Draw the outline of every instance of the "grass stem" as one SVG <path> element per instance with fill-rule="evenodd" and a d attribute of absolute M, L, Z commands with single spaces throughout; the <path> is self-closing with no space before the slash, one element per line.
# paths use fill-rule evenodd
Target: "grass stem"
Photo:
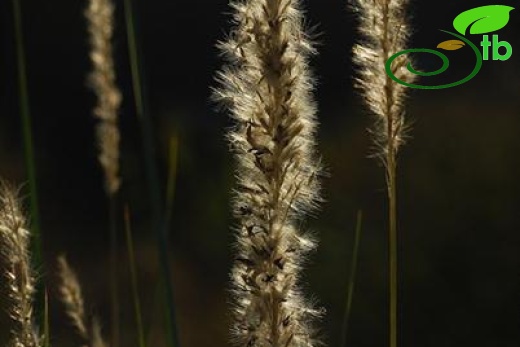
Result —
<path fill-rule="evenodd" d="M 344 318 L 342 326 L 341 335 L 341 340 L 340 347 L 347 347 L 347 336 L 349 325 L 352 308 L 352 302 L 355 285 L 359 250 L 360 239 L 361 235 L 363 214 L 360 209 L 357 213 L 355 233 L 353 249 L 349 279 L 348 283 L 347 296 Z"/>
<path fill-rule="evenodd" d="M 111 307 L 111 322 L 112 328 L 111 345 L 115 347 L 119 347 L 120 333 L 120 321 L 119 317 L 120 311 L 119 294 L 118 271 L 118 250 L 117 219 L 116 221 L 117 215 L 116 209 L 117 209 L 116 195 L 109 195 L 109 211 L 110 245 L 110 285 Z"/>
<path fill-rule="evenodd" d="M 43 347 L 50 347 L 50 330 L 49 309 L 49 305 L 48 294 L 47 290 L 45 290 L 44 295 L 44 317 L 43 332 L 43 336 L 44 340 L 43 343 Z"/>
<path fill-rule="evenodd" d="M 25 162 L 29 189 L 30 209 L 31 216 L 32 256 L 34 265 L 38 268 L 42 266 L 42 244 L 40 230 L 40 220 L 38 203 L 37 180 L 31 119 L 26 64 L 26 57 L 24 47 L 24 43 L 22 19 L 21 0 L 13 0 L 13 13 L 15 29 L 15 34 L 19 96 L 19 102 L 22 125 L 22 134 L 23 138 Z"/>
<path fill-rule="evenodd" d="M 14 22 L 16 51 L 19 101 L 24 155 L 26 172 L 29 190 L 29 207 L 31 219 L 30 227 L 31 231 L 31 241 L 30 245 L 32 257 L 31 256 L 32 266 L 36 269 L 43 270 L 43 249 L 38 201 L 37 178 L 32 129 L 26 62 L 26 55 L 24 47 L 24 40 L 22 18 L 21 0 L 13 0 L 13 14 Z M 38 277 L 35 281 L 35 291 L 34 295 L 35 301 L 34 307 L 36 308 L 35 316 L 41 322 L 45 320 L 44 313 L 42 290 L 42 282 Z"/>
<path fill-rule="evenodd" d="M 168 177 L 167 181 L 166 200 L 166 204 L 165 219 L 167 227 L 167 230 L 169 230 L 169 225 L 171 222 L 174 202 L 175 198 L 176 180 L 177 174 L 178 156 L 178 152 L 179 142 L 178 135 L 179 134 L 175 133 L 170 137 L 169 152 Z"/>
<path fill-rule="evenodd" d="M 397 202 L 396 179 L 396 169 L 395 154 L 393 150 L 390 149 L 388 159 L 388 187 L 389 209 L 389 241 L 388 245 L 389 267 L 389 290 L 390 308 L 389 312 L 390 330 L 390 347 L 397 347 L 398 306 L 398 271 L 397 220 Z"/>
<path fill-rule="evenodd" d="M 131 226 L 130 212 L 128 206 L 125 206 L 124 216 L 127 248 L 129 264 L 131 279 L 131 284 L 133 301 L 136 321 L 138 335 L 139 347 L 146 347 L 144 328 L 142 317 L 141 305 L 139 295 L 137 280 L 136 262 L 135 261 L 134 246 L 132 233 Z"/>
<path fill-rule="evenodd" d="M 163 211 L 161 200 L 160 183 L 155 160 L 155 147 L 153 137 L 153 130 L 146 103 L 140 56 L 138 46 L 135 13 L 132 4 L 132 0 L 124 0 L 125 17 L 132 78 L 134 99 L 137 116 L 141 122 L 141 127 L 144 151 L 145 165 L 146 175 L 150 197 L 150 201 L 152 208 L 152 225 L 154 230 L 156 230 L 160 265 L 162 274 L 161 279 L 164 285 L 167 305 L 166 321 L 170 347 L 180 347 L 179 343 L 177 330 L 171 273 L 170 262 L 167 218 Z"/>

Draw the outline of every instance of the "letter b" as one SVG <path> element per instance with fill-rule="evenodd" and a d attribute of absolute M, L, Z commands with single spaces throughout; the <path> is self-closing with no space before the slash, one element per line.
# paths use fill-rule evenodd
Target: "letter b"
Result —
<path fill-rule="evenodd" d="M 513 51 L 511 44 L 506 41 L 499 41 L 498 39 L 498 35 L 493 35 L 493 41 L 492 45 L 493 49 L 493 60 L 497 60 L 504 61 L 508 60 L 512 55 L 512 51 Z M 502 47 L 506 47 L 506 51 L 505 54 L 501 54 L 498 50 Z"/>

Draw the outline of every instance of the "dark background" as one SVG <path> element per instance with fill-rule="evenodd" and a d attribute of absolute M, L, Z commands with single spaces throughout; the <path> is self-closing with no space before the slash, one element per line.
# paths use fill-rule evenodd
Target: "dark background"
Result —
<path fill-rule="evenodd" d="M 401 346 L 520 346 L 520 72 L 520 16 L 516 9 L 508 26 L 498 34 L 513 45 L 513 57 L 507 62 L 486 61 L 479 75 L 465 85 L 441 91 L 411 90 L 407 116 L 413 125 L 409 141 L 399 155 L 399 197 Z M 232 255 L 230 190 L 233 185 L 233 164 L 223 135 L 232 122 L 209 101 L 214 73 L 222 64 L 214 44 L 229 31 L 229 9 L 225 0 L 201 0 L 179 1 L 149 0 L 136 2 L 148 95 L 156 138 L 158 167 L 164 179 L 167 171 L 167 144 L 173 134 L 179 135 L 180 151 L 170 244 L 181 342 L 183 347 L 228 346 L 228 276 Z M 319 54 L 312 62 L 317 81 L 320 126 L 319 147 L 330 176 L 323 179 L 326 202 L 320 213 L 305 226 L 319 235 L 320 247 L 310 259 L 304 276 L 305 288 L 328 311 L 320 326 L 328 346 L 338 346 L 351 258 L 356 210 L 364 210 L 363 230 L 348 345 L 362 347 L 381 346 L 387 343 L 386 201 L 383 169 L 369 157 L 372 143 L 366 130 L 372 122 L 352 84 L 351 48 L 356 37 L 355 16 L 344 1 L 305 0 L 309 23 L 318 25 Z M 54 296 L 55 256 L 65 252 L 81 278 L 89 305 L 108 328 L 108 223 L 101 171 L 97 165 L 92 108 L 95 101 L 84 80 L 90 68 L 84 15 L 85 0 L 23 0 L 22 5 L 45 255 L 44 279 Z M 117 0 L 115 44 L 118 77 L 125 99 L 121 113 L 123 189 L 121 200 L 130 203 L 137 246 L 139 282 L 145 309 L 145 320 L 152 332 L 152 345 L 161 346 L 162 327 L 156 302 L 157 263 L 154 236 L 149 226 L 150 204 L 147 198 L 139 124 L 133 109 L 122 1 Z M 0 175 L 14 182 L 25 182 L 19 114 L 11 1 L 0 3 Z M 414 33 L 409 47 L 432 47 L 450 38 L 436 29 L 452 30 L 451 20 L 463 10 L 492 3 L 481 1 L 421 1 L 410 3 Z M 120 255 L 125 347 L 136 345 L 129 287 L 126 253 L 121 233 Z M 59 302 L 52 297 L 52 340 L 60 347 L 73 335 Z M 472 56 L 451 52 L 453 75 L 447 74 L 446 81 L 473 69 Z M 418 56 L 419 65 L 436 67 L 436 60 Z M 517 2 L 504 0 L 499 3 L 515 6 Z"/>

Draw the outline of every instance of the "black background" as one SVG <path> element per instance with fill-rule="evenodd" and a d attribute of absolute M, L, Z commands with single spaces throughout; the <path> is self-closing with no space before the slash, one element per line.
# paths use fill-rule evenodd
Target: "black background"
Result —
<path fill-rule="evenodd" d="M 400 300 L 400 346 L 520 346 L 520 88 L 520 14 L 515 10 L 507 27 L 499 32 L 500 39 L 512 43 L 514 56 L 506 62 L 485 61 L 481 73 L 465 85 L 440 91 L 411 90 L 407 115 L 413 125 L 408 144 L 401 150 L 399 166 Z M 185 347 L 228 345 L 228 272 L 231 265 L 230 192 L 233 182 L 233 164 L 223 136 L 231 121 L 209 100 L 216 70 L 223 64 L 215 45 L 229 30 L 229 8 L 225 0 L 203 0 L 177 1 L 149 0 L 136 3 L 148 98 L 156 139 L 158 168 L 165 179 L 169 137 L 177 133 L 180 145 L 176 196 L 170 233 L 181 343 Z M 305 289 L 328 311 L 320 326 L 327 345 L 338 345 L 346 292 L 356 211 L 362 209 L 365 215 L 348 345 L 366 347 L 387 344 L 386 200 L 383 169 L 369 157 L 371 144 L 367 129 L 372 123 L 353 84 L 352 45 L 356 38 L 356 19 L 344 0 L 305 0 L 309 24 L 318 24 L 318 56 L 311 62 L 317 79 L 316 97 L 319 105 L 319 147 L 330 175 L 324 179 L 325 202 L 320 213 L 305 226 L 319 235 L 320 247 L 310 259 L 305 276 Z M 89 70 L 88 41 L 83 13 L 87 1 L 70 0 L 22 1 L 29 86 L 46 263 L 42 273 L 53 294 L 55 256 L 65 251 L 82 279 L 89 304 L 108 328 L 108 239 L 106 205 L 101 174 L 97 164 L 92 109 L 95 100 L 84 80 Z M 125 98 L 121 113 L 123 189 L 121 200 L 130 204 L 136 237 L 140 285 L 153 345 L 161 345 L 161 323 L 153 304 L 157 269 L 154 237 L 150 228 L 139 124 L 134 112 L 122 1 L 117 0 L 115 43 L 118 78 Z M 11 1 L 0 3 L 0 175 L 14 182 L 25 182 L 16 78 L 16 63 Z M 411 22 L 414 30 L 409 47 L 432 48 L 449 37 L 437 29 L 452 30 L 451 20 L 461 11 L 491 3 L 483 1 L 422 1 L 410 3 Z M 53 342 L 60 347 L 73 335 L 58 301 L 52 299 Z M 123 318 L 125 346 L 137 345 L 130 301 L 123 291 Z M 461 50 L 450 53 L 453 73 L 441 78 L 447 81 L 472 69 L 473 60 Z M 121 236 L 121 281 L 123 288 L 129 287 L 125 245 Z M 435 67 L 437 62 L 418 55 L 419 66 Z M 514 0 L 499 3 L 514 6 Z"/>

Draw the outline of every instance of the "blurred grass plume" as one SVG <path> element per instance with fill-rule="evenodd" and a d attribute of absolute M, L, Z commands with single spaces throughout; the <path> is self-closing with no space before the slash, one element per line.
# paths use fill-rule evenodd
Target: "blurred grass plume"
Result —
<path fill-rule="evenodd" d="M 0 273 L 7 286 L 8 293 L 7 302 L 7 309 L 11 319 L 11 337 L 8 347 L 41 347 L 41 337 L 34 322 L 33 307 L 35 288 L 35 276 L 32 269 L 29 249 L 30 245 L 30 232 L 22 208 L 18 190 L 4 181 L 0 181 L 0 252 L 1 262 L 6 268 L 0 269 Z"/>

